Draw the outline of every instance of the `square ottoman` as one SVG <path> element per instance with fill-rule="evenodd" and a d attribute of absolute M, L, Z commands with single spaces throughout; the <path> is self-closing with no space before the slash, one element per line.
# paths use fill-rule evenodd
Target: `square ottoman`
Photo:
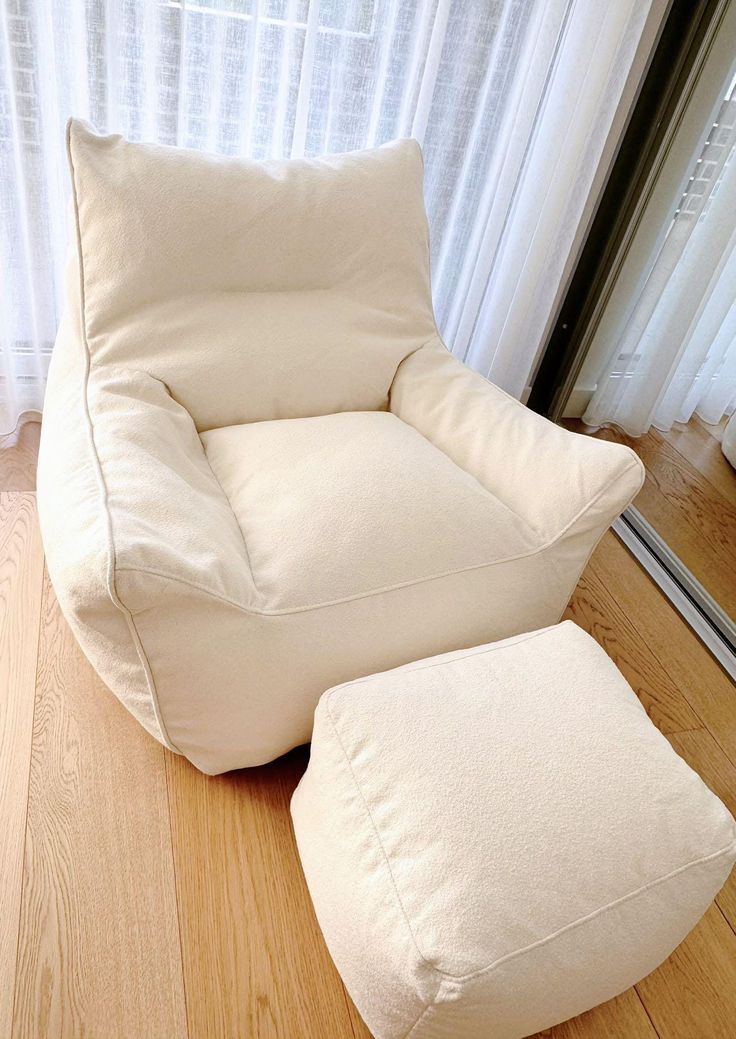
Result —
<path fill-rule="evenodd" d="M 729 813 L 651 723 L 630 687 L 596 642 L 570 622 L 493 644 L 442 655 L 339 686 L 325 693 L 317 708 L 310 763 L 291 804 L 303 869 L 327 945 L 359 1012 L 377 1039 L 518 1039 L 556 1024 L 620 993 L 660 964 L 695 925 L 727 877 L 736 854 L 736 825 Z"/>

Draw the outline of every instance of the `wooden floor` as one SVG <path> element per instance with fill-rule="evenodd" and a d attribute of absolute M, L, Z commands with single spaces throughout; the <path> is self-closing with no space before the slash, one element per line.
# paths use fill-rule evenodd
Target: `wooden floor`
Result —
<path fill-rule="evenodd" d="M 604 428 L 591 433 L 596 437 L 627 444 L 639 454 L 647 469 L 647 479 L 634 504 L 727 613 L 736 620 L 736 473 L 723 455 L 720 444 L 724 423 L 719 426 L 707 425 L 694 416 L 688 424 L 677 424 L 667 433 L 653 429 L 643 437 L 631 438 L 618 429 Z M 564 423 L 578 432 L 590 430 L 575 419 Z"/>
<path fill-rule="evenodd" d="M 304 749 L 262 768 L 210 779 L 162 748 L 141 730 L 94 675 L 63 621 L 46 575 L 36 521 L 33 466 L 37 427 L 29 426 L 18 442 L 0 450 L 0 858 L 0 1038 L 22 1039 L 367 1039 L 368 1035 L 343 988 L 318 931 L 297 860 L 288 813 L 289 797 L 307 761 Z M 596 551 L 567 612 L 606 648 L 638 693 L 652 720 L 732 810 L 736 812 L 736 693 L 729 680 L 611 533 Z M 736 1036 L 736 876 L 732 878 L 698 927 L 660 969 L 620 997 L 545 1034 L 554 1039 L 728 1039 Z"/>

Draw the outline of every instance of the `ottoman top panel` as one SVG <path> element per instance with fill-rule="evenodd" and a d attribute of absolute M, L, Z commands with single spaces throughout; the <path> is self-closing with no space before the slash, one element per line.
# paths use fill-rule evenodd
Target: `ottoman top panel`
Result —
<path fill-rule="evenodd" d="M 733 851 L 736 829 L 729 813 L 654 727 L 627 683 L 600 647 L 570 621 L 557 626 L 490 645 L 444 655 L 337 687 L 325 694 L 318 709 L 322 739 L 333 739 L 348 762 L 351 779 L 366 807 L 366 839 L 380 845 L 379 867 L 393 890 L 421 958 L 445 974 L 464 976 L 533 947 L 676 874 Z"/>

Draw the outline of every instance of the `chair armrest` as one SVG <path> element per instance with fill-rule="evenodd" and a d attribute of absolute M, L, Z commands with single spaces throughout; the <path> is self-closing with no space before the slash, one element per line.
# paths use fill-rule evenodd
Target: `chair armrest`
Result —
<path fill-rule="evenodd" d="M 65 616 L 94 667 L 150 733 L 170 745 L 156 704 L 155 689 L 147 652 L 137 633 L 138 616 L 166 607 L 162 602 L 163 576 L 247 603 L 253 592 L 243 538 L 226 497 L 209 466 L 191 416 L 170 395 L 165 385 L 147 373 L 87 365 L 84 345 L 68 314 L 61 326 L 50 369 L 42 429 L 37 486 L 40 522 L 50 577 Z"/>
<path fill-rule="evenodd" d="M 53 401 L 48 401 L 41 460 L 43 506 L 52 489 L 57 501 L 65 499 L 66 482 L 74 477 L 69 468 L 88 465 L 96 494 L 75 495 L 57 529 L 47 507 L 42 508 L 44 535 L 53 550 L 56 535 L 66 541 L 64 558 L 69 564 L 80 550 L 99 538 L 73 540 L 75 522 L 83 523 L 75 513 L 82 507 L 106 542 L 113 596 L 125 584 L 126 573 L 163 573 L 194 584 L 204 583 L 218 594 L 247 602 L 251 597 L 247 581 L 249 570 L 242 534 L 225 495 L 212 472 L 191 416 L 169 393 L 164 383 L 146 373 L 106 366 L 90 371 L 81 408 L 70 407 L 75 425 L 86 433 L 79 454 L 72 452 Z M 134 612 L 151 604 L 137 598 L 124 604 Z M 51 396 L 68 388 L 51 379 Z"/>
<path fill-rule="evenodd" d="M 438 340 L 409 356 L 398 368 L 390 393 L 390 408 L 397 416 L 417 430 L 512 509 L 545 539 L 553 539 L 580 523 L 605 529 L 631 501 L 643 483 L 644 468 L 637 455 L 627 447 L 572 433 L 533 412 L 455 359 Z"/>
<path fill-rule="evenodd" d="M 194 585 L 201 584 L 216 594 L 247 603 L 256 602 L 242 533 L 228 500 L 210 467 L 192 417 L 170 394 L 164 383 L 143 372 L 117 370 L 105 365 L 90 381 L 89 391 L 95 450 L 99 459 L 112 531 L 115 571 L 120 586 L 124 572 L 160 573 Z M 150 604 L 146 601 L 128 603 L 134 611 Z"/>

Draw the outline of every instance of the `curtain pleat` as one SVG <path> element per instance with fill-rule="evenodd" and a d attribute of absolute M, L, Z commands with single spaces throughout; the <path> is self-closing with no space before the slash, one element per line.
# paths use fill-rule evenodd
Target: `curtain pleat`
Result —
<path fill-rule="evenodd" d="M 687 170 L 685 189 L 672 198 L 668 224 L 651 254 L 639 292 L 614 339 L 610 359 L 585 414 L 585 421 L 596 426 L 612 422 L 634 436 L 645 434 L 652 425 L 666 432 L 676 422 L 686 422 L 697 412 L 706 422 L 717 423 L 736 406 L 736 181 L 736 101 L 731 83 L 727 98 L 720 103 L 704 145 L 699 144 Z"/>
<path fill-rule="evenodd" d="M 20 412 L 41 408 L 44 380 L 61 309 L 68 187 L 64 149 L 64 123 L 71 113 L 88 119 L 101 130 L 178 146 L 257 158 L 309 156 L 376 145 L 397 136 L 416 135 L 424 149 L 435 302 L 439 325 L 456 354 L 518 396 L 532 370 L 649 7 L 650 3 L 601 4 L 591 0 L 173 0 L 0 0 L 0 257 L 3 263 L 0 305 L 0 431 L 12 428 Z"/>

